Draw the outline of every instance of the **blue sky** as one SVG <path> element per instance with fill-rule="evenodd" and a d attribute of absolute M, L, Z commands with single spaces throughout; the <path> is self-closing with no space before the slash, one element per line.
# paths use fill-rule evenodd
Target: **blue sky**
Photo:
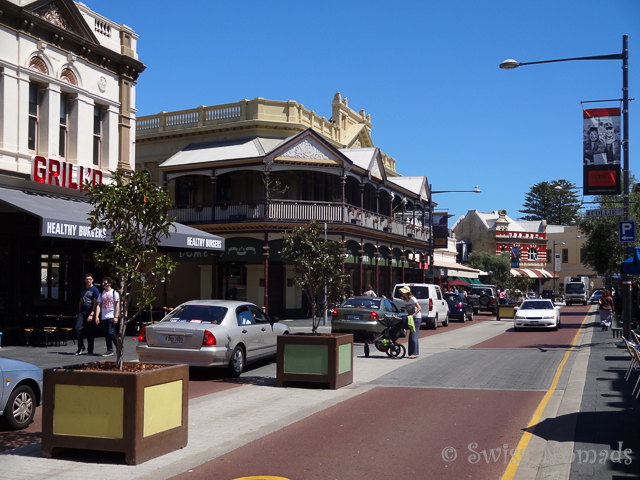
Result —
<path fill-rule="evenodd" d="M 640 158 L 640 0 L 540 0 L 536 2 L 485 0 L 435 1 L 337 1 L 311 2 L 289 1 L 230 1 L 193 0 L 182 2 L 127 0 L 84 0 L 88 7 L 116 22 L 128 25 L 139 35 L 138 54 L 147 69 L 139 78 L 137 93 L 138 116 L 260 97 L 276 100 L 295 100 L 329 119 L 332 99 L 338 90 L 354 110 L 371 113 L 373 142 L 397 161 L 396 170 L 403 175 L 426 175 L 434 190 L 470 190 L 478 184 L 483 194 L 451 193 L 434 196 L 441 210 L 448 210 L 454 220 L 471 209 L 487 212 L 504 208 L 512 218 L 519 218 L 525 193 L 536 183 L 564 178 L 582 187 L 582 101 L 622 98 L 622 61 L 579 61 L 527 66 L 509 72 L 498 68 L 501 61 L 510 57 L 522 62 L 622 53 L 622 35 L 629 34 L 629 77 L 631 102 L 630 113 L 630 171 L 640 177 L 635 159 Z M 585 108 L 620 106 L 620 102 L 589 104 Z"/>

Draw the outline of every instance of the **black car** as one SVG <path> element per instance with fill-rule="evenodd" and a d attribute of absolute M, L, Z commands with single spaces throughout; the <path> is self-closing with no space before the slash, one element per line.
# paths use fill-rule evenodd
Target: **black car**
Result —
<path fill-rule="evenodd" d="M 449 318 L 461 320 L 462 322 L 466 322 L 467 320 L 473 320 L 473 315 L 474 313 L 473 306 L 468 303 L 466 298 L 462 295 L 454 293 L 444 293 L 444 297 L 448 305 Z"/>
<path fill-rule="evenodd" d="M 554 290 L 543 290 L 541 294 L 541 297 L 544 299 L 551 299 L 554 303 L 556 299 L 556 295 Z"/>

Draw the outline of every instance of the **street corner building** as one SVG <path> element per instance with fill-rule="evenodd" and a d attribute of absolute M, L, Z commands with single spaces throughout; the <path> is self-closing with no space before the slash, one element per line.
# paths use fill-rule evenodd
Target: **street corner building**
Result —
<path fill-rule="evenodd" d="M 93 253 L 109 241 L 110 232 L 91 228 L 87 218 L 90 207 L 82 187 L 85 182 L 99 183 L 112 181 L 110 171 L 135 169 L 135 103 L 137 78 L 146 68 L 136 53 L 138 37 L 131 28 L 113 22 L 81 3 L 68 0 L 42 1 L 0 0 L 0 217 L 3 227 L 0 231 L 0 323 L 4 343 L 48 342 L 50 335 L 28 335 L 32 332 L 58 333 L 63 319 L 71 326 L 76 313 L 84 272 L 92 272 L 97 278 L 108 273 L 99 271 L 93 262 Z M 225 240 L 176 223 L 176 233 L 162 242 L 166 249 L 223 250 Z"/>
<path fill-rule="evenodd" d="M 169 295 L 169 304 L 184 301 L 198 279 L 200 298 L 220 298 L 246 300 L 265 307 L 270 315 L 291 318 L 305 317 L 311 310 L 300 290 L 295 285 L 293 267 L 285 263 L 280 254 L 284 232 L 311 221 L 326 225 L 327 239 L 342 243 L 344 271 L 350 276 L 350 288 L 359 295 L 369 283 L 377 293 L 390 296 L 395 283 L 454 279 L 461 276 L 477 278 L 479 271 L 456 263 L 455 240 L 444 238 L 433 251 L 430 246 L 431 214 L 434 207 L 426 175 L 405 177 L 396 172 L 396 160 L 376 147 L 372 137 L 372 122 L 370 114 L 350 108 L 346 97 L 337 92 L 331 102 L 331 116 L 328 120 L 293 100 L 281 101 L 260 98 L 140 117 L 137 122 L 136 170 L 145 169 L 154 181 L 167 189 L 175 207 L 170 213 L 180 222 L 225 238 L 225 252 L 184 252 L 175 255 L 180 264 Z"/>

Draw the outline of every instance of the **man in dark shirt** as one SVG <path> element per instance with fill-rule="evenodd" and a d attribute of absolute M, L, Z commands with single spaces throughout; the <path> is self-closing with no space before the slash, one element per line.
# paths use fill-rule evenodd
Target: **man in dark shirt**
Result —
<path fill-rule="evenodd" d="M 98 289 L 93 284 L 93 275 L 87 272 L 84 277 L 85 288 L 83 288 L 79 304 L 79 312 L 76 319 L 76 329 L 78 340 L 78 349 L 74 355 L 80 355 L 86 353 L 93 354 L 94 345 L 95 327 L 99 322 L 95 314 L 97 300 L 100 294 Z M 88 352 L 85 348 L 83 340 L 85 336 L 87 339 Z"/>

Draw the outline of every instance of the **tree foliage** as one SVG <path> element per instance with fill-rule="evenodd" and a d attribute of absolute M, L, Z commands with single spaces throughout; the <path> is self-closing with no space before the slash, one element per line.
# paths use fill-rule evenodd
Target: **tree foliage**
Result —
<path fill-rule="evenodd" d="M 469 253 L 469 266 L 488 272 L 494 272 L 490 277 L 492 282 L 496 284 L 500 289 L 504 289 L 508 287 L 510 278 L 510 257 L 508 253 L 503 253 L 499 256 L 489 252 L 479 251 Z"/>
<path fill-rule="evenodd" d="M 577 218 L 581 203 L 577 195 L 574 191 L 576 185 L 564 179 L 554 181 L 548 182 L 544 181 L 533 185 L 530 190 L 525 196 L 525 200 L 523 204 L 523 209 L 518 212 L 525 214 L 522 220 L 546 220 L 549 225 L 568 225 Z M 556 189 L 556 187 L 561 187 L 561 189 Z"/>
<path fill-rule="evenodd" d="M 165 211 L 171 207 L 171 202 L 166 192 L 152 182 L 145 172 L 127 172 L 119 170 L 112 172 L 114 183 L 87 185 L 87 194 L 93 208 L 88 215 L 92 228 L 104 229 L 111 237 L 111 241 L 106 243 L 105 248 L 94 254 L 98 265 L 106 269 L 114 280 L 114 287 L 120 295 L 120 329 L 117 338 L 117 353 L 116 368 L 122 369 L 123 357 L 123 347 L 126 325 L 140 315 L 144 308 L 149 307 L 155 298 L 154 293 L 157 282 L 166 280 L 175 268 L 175 262 L 165 255 L 158 255 L 158 246 L 163 237 L 169 237 L 171 232 L 176 230 Z M 129 318 L 129 310 L 134 297 L 136 312 Z"/>
<path fill-rule="evenodd" d="M 626 247 L 638 245 L 630 243 L 620 243 L 618 236 L 618 222 L 623 220 L 623 216 L 606 216 L 608 217 L 581 218 L 578 224 L 579 228 L 589 239 L 581 246 L 581 255 L 583 263 L 593 269 L 600 275 L 620 272 L 620 262 L 629 256 L 626 252 Z M 595 196 L 595 201 L 599 203 L 599 208 L 619 208 L 623 206 L 623 195 L 618 195 Z M 630 193 L 630 219 L 640 222 L 640 193 Z M 630 174 L 630 183 L 635 184 L 635 178 Z"/>
<path fill-rule="evenodd" d="M 327 288 L 327 304 L 334 304 L 341 300 L 347 281 L 348 275 L 343 272 L 343 264 L 342 245 L 335 241 L 325 241 L 322 227 L 317 222 L 311 222 L 285 233 L 283 240 L 282 256 L 285 261 L 293 265 L 296 276 L 294 280 L 297 287 L 303 291 L 311 304 L 313 323 L 312 332 L 316 333 L 320 320 L 317 309 L 318 302 L 324 298 L 325 284 Z"/>

